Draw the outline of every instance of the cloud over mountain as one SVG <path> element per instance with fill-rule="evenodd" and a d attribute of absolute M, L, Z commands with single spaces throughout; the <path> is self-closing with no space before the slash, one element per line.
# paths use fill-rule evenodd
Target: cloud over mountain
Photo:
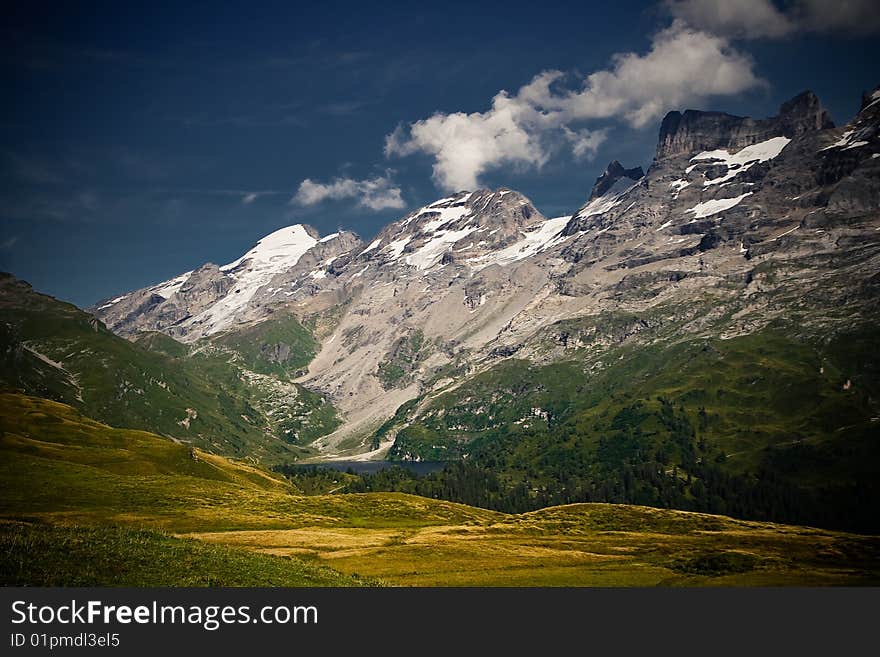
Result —
<path fill-rule="evenodd" d="M 751 58 L 732 47 L 727 39 L 692 27 L 677 19 L 671 26 L 655 34 L 647 53 L 626 52 L 614 55 L 608 68 L 591 73 L 574 86 L 567 85 L 569 76 L 558 70 L 543 71 L 512 95 L 503 89 L 496 94 L 488 111 L 439 113 L 398 128 L 386 137 L 385 154 L 389 157 L 426 153 L 434 158 L 433 175 L 436 185 L 448 190 L 475 189 L 483 173 L 501 166 L 540 168 L 564 144 L 579 158 L 592 156 L 605 137 L 605 128 L 579 125 L 587 121 L 622 122 L 634 128 L 643 127 L 669 110 L 717 96 L 734 95 L 764 84 L 754 72 Z"/>
<path fill-rule="evenodd" d="M 734 38 L 779 38 L 805 32 L 834 32 L 848 35 L 863 36 L 880 32 L 880 17 L 875 0 L 846 0 L 835 2 L 824 0 L 797 0 L 787 5 L 782 9 L 770 0 L 666 0 L 665 5 L 672 15 L 699 29 Z"/>
<path fill-rule="evenodd" d="M 359 206 L 375 211 L 386 209 L 399 209 L 405 207 L 400 188 L 396 186 L 387 175 L 359 181 L 348 177 L 338 177 L 327 183 L 316 182 L 308 178 L 301 182 L 295 195 L 291 200 L 293 204 L 306 206 L 315 205 L 327 200 L 355 199 Z"/>

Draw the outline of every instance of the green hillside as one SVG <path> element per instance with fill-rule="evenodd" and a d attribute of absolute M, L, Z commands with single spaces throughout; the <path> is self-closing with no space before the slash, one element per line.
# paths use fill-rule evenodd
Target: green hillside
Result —
<path fill-rule="evenodd" d="M 33 291 L 28 285 L 5 274 L 0 280 L 0 386 L 68 403 L 87 415 L 110 425 L 149 430 L 218 453 L 266 462 L 296 459 L 303 451 L 292 445 L 329 432 L 338 424 L 334 409 L 320 396 L 303 389 L 288 418 L 277 421 L 268 414 L 276 380 L 254 380 L 222 350 L 210 349 L 191 354 L 189 348 L 160 333 L 146 334 L 133 343 L 114 335 L 94 318 L 71 305 Z"/>
<path fill-rule="evenodd" d="M 190 354 L 190 348 L 186 345 L 165 334 L 154 331 L 149 331 L 137 335 L 133 340 L 135 344 L 147 350 L 165 355 L 171 358 L 184 358 Z"/>
<path fill-rule="evenodd" d="M 360 490 L 393 489 L 441 496 L 513 512 L 578 501 L 625 502 L 871 531 L 880 530 L 875 511 L 880 499 L 877 483 L 880 472 L 878 361 L 880 335 L 872 328 L 840 335 L 825 343 L 801 341 L 773 329 L 730 339 L 701 339 L 612 348 L 597 354 L 584 350 L 571 359 L 542 366 L 510 359 L 421 404 L 409 403 L 376 436 L 397 431 L 390 458 L 455 460 L 467 456 L 466 465 L 418 482 L 383 482 L 379 476 Z M 470 479 L 489 482 L 482 491 L 465 494 Z"/>
<path fill-rule="evenodd" d="M 230 460 L 146 432 L 117 429 L 95 422 L 68 406 L 34 397 L 7 393 L 0 396 L 0 517 L 72 524 L 128 524 L 178 532 L 237 529 L 279 528 L 310 523 L 330 526 L 351 522 L 361 527 L 376 524 L 418 525 L 495 517 L 493 512 L 447 502 L 426 500 L 392 493 L 375 496 L 354 495 L 317 497 L 299 495 L 285 478 L 243 462 Z"/>
<path fill-rule="evenodd" d="M 265 320 L 251 326 L 225 333 L 211 339 L 211 343 L 225 347 L 235 354 L 237 361 L 253 372 L 275 375 L 285 379 L 294 378 L 302 373 L 315 354 L 319 345 L 310 332 L 294 317 L 289 316 L 281 318 Z"/>

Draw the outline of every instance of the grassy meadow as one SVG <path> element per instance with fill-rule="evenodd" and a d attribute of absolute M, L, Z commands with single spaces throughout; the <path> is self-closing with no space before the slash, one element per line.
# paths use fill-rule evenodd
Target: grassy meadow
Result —
<path fill-rule="evenodd" d="M 647 507 L 604 504 L 565 505 L 522 514 L 505 514 L 455 503 L 396 493 L 305 495 L 280 476 L 141 431 L 114 429 L 89 419 L 65 404 L 12 393 L 0 395 L 0 571 L 4 585 L 159 585 L 358 586 L 378 584 L 412 586 L 452 585 L 532 586 L 777 585 L 859 585 L 880 583 L 880 538 Z"/>

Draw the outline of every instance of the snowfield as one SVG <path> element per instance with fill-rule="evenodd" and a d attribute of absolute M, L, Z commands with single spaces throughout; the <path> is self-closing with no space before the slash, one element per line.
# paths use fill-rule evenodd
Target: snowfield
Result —
<path fill-rule="evenodd" d="M 237 314 L 245 308 L 259 288 L 267 284 L 275 274 L 295 266 L 303 255 L 320 241 L 308 234 L 302 225 L 296 224 L 276 231 L 259 240 L 253 248 L 236 260 L 219 268 L 234 279 L 236 283 L 231 292 L 212 305 L 208 309 L 186 321 L 185 325 L 197 324 L 205 326 L 205 333 L 210 335 L 228 328 L 234 321 Z M 189 275 L 185 275 L 173 280 L 181 282 L 174 289 L 175 293 Z M 168 285 L 165 290 L 172 289 Z"/>
<path fill-rule="evenodd" d="M 781 153 L 791 140 L 785 137 L 776 137 L 744 148 L 732 154 L 722 149 L 701 152 L 689 160 L 696 163 L 689 166 L 686 170 L 688 174 L 702 164 L 707 164 L 712 166 L 723 165 L 727 166 L 727 173 L 720 177 L 704 181 L 703 186 L 708 186 L 727 183 L 756 164 L 774 159 Z"/>
<path fill-rule="evenodd" d="M 710 200 L 700 203 L 685 212 L 694 213 L 694 218 L 697 219 L 706 217 L 729 209 L 739 204 L 743 199 L 752 194 L 752 192 L 748 192 L 734 198 Z"/>

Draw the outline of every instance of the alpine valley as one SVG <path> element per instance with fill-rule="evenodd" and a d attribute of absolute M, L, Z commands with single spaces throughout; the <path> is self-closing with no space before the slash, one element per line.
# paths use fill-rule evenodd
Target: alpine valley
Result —
<path fill-rule="evenodd" d="M 878 584 L 880 577 L 880 457 L 880 88 L 864 95 L 858 115 L 836 128 L 813 92 L 803 92 L 766 120 L 699 111 L 670 112 L 660 126 L 656 155 L 647 170 L 611 162 L 581 207 L 568 216 L 546 217 L 524 195 L 509 189 L 462 191 L 423 206 L 385 227 L 368 244 L 350 231 L 322 236 L 306 224 L 281 227 L 228 265 L 206 263 L 167 281 L 104 300 L 85 311 L 37 292 L 9 274 L 0 279 L 0 345 L 2 349 L 2 516 L 6 583 L 467 584 Z M 364 475 L 325 468 L 334 461 L 444 462 L 446 466 L 421 476 L 399 466 Z M 153 557 L 174 553 L 211 575 L 193 582 Z M 58 553 L 51 573 L 25 555 L 50 544 Z M 102 553 L 124 550 L 128 571 L 108 570 Z M 91 564 L 79 580 L 71 575 L 74 560 Z"/>

